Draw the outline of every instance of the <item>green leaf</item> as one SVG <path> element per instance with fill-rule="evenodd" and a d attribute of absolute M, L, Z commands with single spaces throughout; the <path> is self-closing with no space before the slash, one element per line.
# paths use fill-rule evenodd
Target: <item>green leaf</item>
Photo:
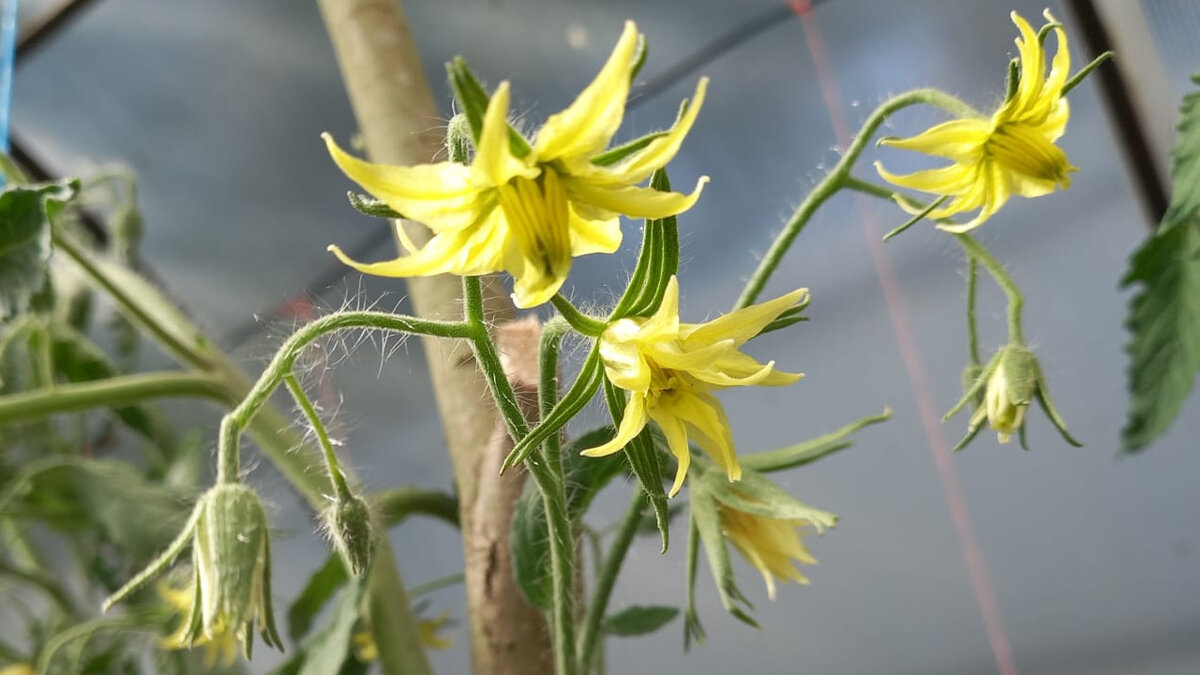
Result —
<path fill-rule="evenodd" d="M 352 654 L 354 628 L 358 621 L 366 583 L 361 579 L 353 579 L 341 592 L 328 623 L 301 646 L 288 661 L 273 671 L 273 675 L 333 675 L 347 672 L 346 667 L 352 667 L 357 663 Z M 359 673 L 366 668 L 356 668 Z"/>
<path fill-rule="evenodd" d="M 405 217 L 380 200 L 374 198 L 369 196 L 356 193 L 352 191 L 347 191 L 347 197 L 351 205 L 361 213 L 375 218 L 394 219 L 404 218 Z"/>
<path fill-rule="evenodd" d="M 1131 256 L 1129 268 L 1122 282 L 1123 286 L 1138 284 L 1139 288 L 1132 300 L 1126 326 L 1132 336 L 1126 350 L 1130 356 L 1128 375 L 1132 400 L 1127 422 L 1122 432 L 1124 449 L 1129 452 L 1141 450 L 1170 426 L 1193 387 L 1200 364 L 1200 90 L 1185 95 L 1177 145 L 1174 152 L 1172 200 L 1157 231 Z M 1192 79 L 1200 85 L 1200 74 Z"/>
<path fill-rule="evenodd" d="M 862 428 L 888 420 L 891 416 L 891 409 L 886 407 L 882 414 L 862 418 L 835 431 L 795 445 L 771 451 L 744 455 L 740 460 L 743 468 L 761 472 L 775 471 L 803 465 L 809 463 L 833 453 L 852 446 L 852 441 L 848 440 L 849 436 Z"/>
<path fill-rule="evenodd" d="M 74 196 L 78 182 L 59 182 L 32 186 L 11 185 L 0 192 L 0 321 L 7 321 L 18 314 L 27 311 L 31 302 L 47 285 L 47 268 L 51 248 L 49 218 Z"/>
<path fill-rule="evenodd" d="M 310 630 L 313 622 L 324 607 L 337 591 L 350 579 L 339 555 L 330 555 L 322 566 L 315 571 L 288 610 L 287 615 L 289 638 L 294 642 L 299 642 Z"/>
<path fill-rule="evenodd" d="M 672 621 L 679 613 L 679 608 L 667 606 L 647 606 L 635 605 L 607 617 L 605 621 L 605 631 L 610 635 L 626 637 L 648 634 L 656 631 Z"/>

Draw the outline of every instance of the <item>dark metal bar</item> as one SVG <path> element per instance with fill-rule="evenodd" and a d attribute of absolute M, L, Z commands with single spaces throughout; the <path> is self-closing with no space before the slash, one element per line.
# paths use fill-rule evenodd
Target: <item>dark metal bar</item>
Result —
<path fill-rule="evenodd" d="M 1149 227 L 1154 228 L 1165 213 L 1170 199 L 1165 178 L 1158 171 L 1151 146 L 1145 133 L 1144 123 L 1136 108 L 1124 73 L 1112 63 L 1105 63 L 1098 68 L 1092 76 L 1098 78 L 1099 93 L 1112 122 L 1125 162 L 1133 176 L 1134 188 L 1149 218 Z M 1090 59 L 1113 49 L 1113 42 L 1092 0 L 1063 0 L 1065 4 L 1076 20 Z"/>
<path fill-rule="evenodd" d="M 23 61 L 70 23 L 80 12 L 88 7 L 94 0 L 64 0 L 52 9 L 35 19 L 26 29 L 21 32 L 16 48 L 16 65 L 20 65 Z"/>

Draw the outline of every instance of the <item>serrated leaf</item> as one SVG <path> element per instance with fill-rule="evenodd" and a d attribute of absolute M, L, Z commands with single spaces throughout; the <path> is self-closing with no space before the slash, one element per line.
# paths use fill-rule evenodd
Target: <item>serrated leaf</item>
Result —
<path fill-rule="evenodd" d="M 1168 210 L 1158 228 L 1131 257 L 1129 268 L 1122 282 L 1122 286 L 1139 285 L 1125 324 L 1132 337 L 1126 349 L 1130 356 L 1128 372 L 1131 403 L 1127 422 L 1122 432 L 1124 449 L 1130 452 L 1142 449 L 1170 426 L 1193 387 L 1200 364 L 1200 91 L 1185 95 L 1173 167 L 1173 194 Z M 1193 80 L 1200 85 L 1200 75 Z"/>
<path fill-rule="evenodd" d="M 47 267 L 51 248 L 49 218 L 64 204 L 72 198 L 75 192 L 76 183 L 61 182 L 32 186 L 9 186 L 0 193 L 0 321 L 6 321 L 18 314 L 28 310 L 31 302 L 47 285 Z"/>
<path fill-rule="evenodd" d="M 672 621 L 679 613 L 679 608 L 667 606 L 647 606 L 635 605 L 607 617 L 605 621 L 605 630 L 607 634 L 615 636 L 628 637 L 648 634 L 658 630 Z"/>

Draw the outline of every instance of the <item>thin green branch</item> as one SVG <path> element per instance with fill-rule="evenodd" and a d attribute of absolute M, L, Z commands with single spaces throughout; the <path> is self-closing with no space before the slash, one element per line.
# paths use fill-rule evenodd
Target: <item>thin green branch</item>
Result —
<path fill-rule="evenodd" d="M 969 359 L 971 366 L 980 366 L 981 362 L 976 308 L 977 304 L 978 263 L 973 256 L 968 256 L 967 279 L 966 317 L 967 321 Z"/>
<path fill-rule="evenodd" d="M 917 104 L 933 105 L 958 116 L 979 116 L 978 112 L 964 102 L 946 93 L 933 89 L 920 89 L 898 95 L 884 102 L 867 118 L 859 132 L 836 165 L 800 204 L 770 247 L 746 285 L 736 304 L 734 309 L 747 307 L 756 300 L 795 239 L 819 207 L 841 188 L 846 186 L 852 167 L 876 132 L 889 116 L 902 109 Z"/>
<path fill-rule="evenodd" d="M 347 484 L 337 456 L 334 450 L 325 427 L 312 403 L 295 377 L 293 373 L 290 372 L 284 376 L 284 382 L 311 425 L 317 438 L 325 459 L 326 466 L 335 495 L 340 499 L 347 500 L 353 497 Z"/>
<path fill-rule="evenodd" d="M 581 627 L 579 654 L 580 673 L 588 673 L 588 667 L 597 656 L 596 649 L 603 635 L 603 624 L 607 611 L 608 603 L 625 558 L 636 535 L 643 516 L 646 501 L 640 491 L 635 491 L 634 497 L 621 520 L 614 539 L 605 557 L 603 565 L 597 570 L 596 584 Z"/>
<path fill-rule="evenodd" d="M 560 294 L 556 294 L 552 299 L 553 306 L 558 310 L 562 317 L 570 326 L 583 335 L 591 337 L 599 337 L 604 331 L 606 327 L 605 321 L 588 316 L 579 310 L 566 298 Z"/>
<path fill-rule="evenodd" d="M 168 397 L 190 397 L 205 398 L 230 406 L 232 402 L 228 385 L 220 378 L 210 375 L 181 372 L 161 372 L 120 376 L 96 381 L 57 385 L 52 389 L 42 389 L 0 397 L 0 424 L 40 419 L 55 414 L 82 411 L 95 408 L 117 408 L 138 403 L 148 399 Z"/>
<path fill-rule="evenodd" d="M 967 233 L 953 233 L 955 237 L 963 247 L 967 254 L 985 268 L 998 284 L 1007 296 L 1008 302 L 1008 311 L 1007 316 L 1010 342 L 1020 345 L 1024 345 L 1022 323 L 1023 297 L 1018 287 L 1001 264 L 980 244 Z"/>
<path fill-rule="evenodd" d="M 497 407 L 505 420 L 507 429 L 515 444 L 529 434 L 529 425 L 520 409 L 516 395 L 504 372 L 501 360 L 485 323 L 480 277 L 463 277 L 464 322 L 460 324 L 469 340 L 478 364 L 484 376 Z"/>

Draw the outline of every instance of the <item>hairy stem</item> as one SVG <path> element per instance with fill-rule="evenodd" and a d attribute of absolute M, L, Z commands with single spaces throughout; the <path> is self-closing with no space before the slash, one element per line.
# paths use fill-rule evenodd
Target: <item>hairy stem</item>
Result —
<path fill-rule="evenodd" d="M 954 235 L 971 259 L 975 260 L 987 270 L 1001 288 L 1007 297 L 1008 303 L 1007 317 L 1010 341 L 1015 344 L 1024 345 L 1022 322 L 1023 300 L 1022 294 L 1014 281 L 1004 268 L 981 244 L 968 234 L 962 233 Z"/>
<path fill-rule="evenodd" d="M 582 624 L 579 642 L 579 659 L 581 672 L 587 672 L 588 666 L 596 656 L 596 650 L 603 635 L 603 624 L 611 594 L 627 553 L 637 533 L 638 527 L 643 517 L 646 501 L 640 492 L 636 492 L 621 521 L 602 565 L 597 571 L 596 586 L 593 592 Z"/>
<path fill-rule="evenodd" d="M 55 385 L 53 389 L 47 388 L 0 397 L 0 424 L 34 420 L 61 413 L 81 411 L 99 407 L 117 408 L 138 403 L 148 399 L 170 397 L 193 397 L 210 399 L 226 405 L 232 404 L 230 389 L 223 379 L 211 375 L 182 372 L 162 372 L 119 376 L 103 380 Z"/>
<path fill-rule="evenodd" d="M 876 132 L 889 116 L 902 109 L 913 105 L 924 104 L 941 108 L 953 114 L 977 116 L 978 112 L 957 98 L 935 89 L 918 89 L 898 95 L 884 102 L 867 118 L 859 132 L 836 165 L 807 196 L 797 208 L 774 241 L 747 283 L 734 308 L 743 308 L 753 303 L 760 295 L 769 279 L 798 235 L 819 207 L 840 189 L 847 186 L 853 166 Z"/>
<path fill-rule="evenodd" d="M 341 469 L 340 464 L 325 427 L 312 403 L 295 377 L 293 373 L 290 372 L 284 376 L 284 382 L 309 421 L 319 442 L 325 459 L 326 466 L 335 495 L 340 499 L 350 499 L 352 495 Z"/>

